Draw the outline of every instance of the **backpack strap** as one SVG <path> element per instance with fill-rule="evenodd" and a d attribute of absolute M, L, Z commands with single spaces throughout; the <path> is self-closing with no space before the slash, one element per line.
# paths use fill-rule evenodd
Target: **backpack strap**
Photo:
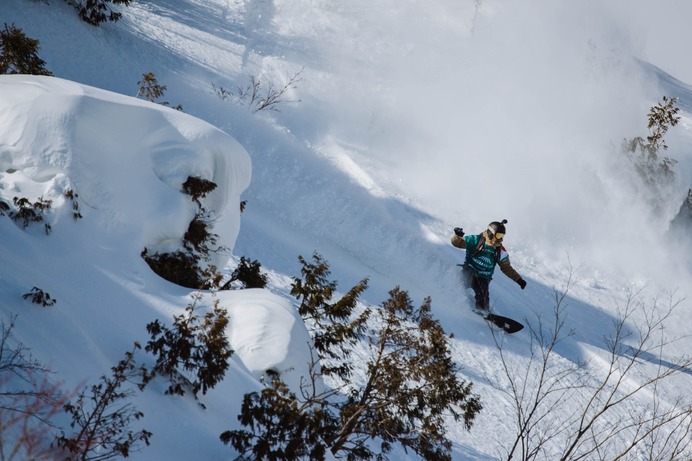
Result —
<path fill-rule="evenodd" d="M 470 256 L 470 259 L 472 259 L 481 252 L 482 249 L 485 243 L 485 236 L 481 233 L 478 243 L 473 251 Z"/>
<path fill-rule="evenodd" d="M 481 252 L 486 241 L 485 236 L 481 233 L 478 243 L 475 248 L 470 257 L 471 259 Z M 500 259 L 502 250 L 502 246 L 501 245 L 495 248 L 495 264 L 497 264 Z"/>

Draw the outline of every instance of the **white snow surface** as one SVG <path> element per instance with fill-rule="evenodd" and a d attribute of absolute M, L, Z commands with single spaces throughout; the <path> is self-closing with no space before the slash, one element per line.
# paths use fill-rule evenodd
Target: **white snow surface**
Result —
<path fill-rule="evenodd" d="M 670 241 L 665 231 L 692 182 L 692 90 L 679 79 L 692 80 L 683 39 L 662 41 L 669 28 L 651 17 L 681 18 L 692 9 L 687 2 L 608 1 L 601 5 L 550 1 L 393 1 L 343 0 L 337 6 L 325 0 L 151 0 L 122 7 L 123 19 L 96 28 L 81 22 L 67 3 L 1 0 L 0 18 L 40 41 L 39 55 L 56 77 L 0 76 L 0 198 L 9 204 L 16 197 L 53 200 L 44 223 L 26 227 L 0 216 L 0 312 L 5 323 L 16 314 L 15 335 L 68 389 L 98 381 L 136 342 L 147 342 L 146 324 L 156 319 L 168 324 L 199 294 L 158 278 L 140 256 L 142 250 L 175 250 L 197 207 L 180 189 L 189 175 L 211 180 L 219 186 L 202 201 L 214 213 L 213 228 L 226 252 L 213 253 L 213 264 L 231 271 L 242 255 L 260 261 L 270 280 L 267 289 L 202 292 L 201 306 L 219 302 L 229 313 L 228 335 L 235 353 L 224 381 L 199 399 L 164 396 L 163 382 L 156 381 L 133 400 L 145 416 L 139 424 L 154 433 L 150 446 L 130 456 L 134 460 L 227 460 L 235 454 L 218 440 L 220 432 L 235 428 L 243 394 L 260 389 L 266 370 L 279 371 L 296 391 L 309 362 L 309 336 L 289 292 L 292 278 L 299 276 L 298 256 L 323 255 L 344 292 L 364 277 L 371 279 L 362 303 L 376 307 L 396 285 L 408 290 L 416 304 L 431 295 L 433 313 L 451 335 L 454 357 L 485 407 L 470 431 L 449 421 L 454 460 L 500 460 L 512 433 L 510 401 L 491 332 L 470 307 L 459 284 L 457 265 L 465 255 L 448 243 L 454 226 L 478 233 L 491 221 L 509 219 L 506 244 L 513 265 L 529 283 L 525 291 L 498 272 L 490 288 L 494 310 L 534 326 L 552 313 L 556 293 L 568 286 L 566 329 L 575 331 L 556 349 L 555 368 L 589 360 L 589 373 L 598 378 L 611 323 L 631 292 L 640 290 L 644 303 L 671 291 L 680 302 L 664 332 L 674 341 L 659 359 L 643 360 L 632 380 L 692 349 L 689 321 L 692 314 L 692 241 Z M 677 160 L 675 181 L 662 208 L 654 214 L 616 151 L 622 139 L 646 134 L 646 112 L 665 95 L 679 97 L 681 122 L 668 133 L 669 155 Z M 301 77 L 276 110 L 256 112 L 217 97 L 212 87 L 243 88 L 252 75 L 280 89 L 296 73 Z M 182 104 L 184 112 L 133 97 L 145 72 L 154 72 L 171 106 Z M 505 338 L 505 347 L 519 371 L 530 364 L 531 340 L 526 331 Z M 682 370 L 661 392 L 670 404 L 692 389 L 692 371 Z M 38 307 L 21 297 L 35 285 L 58 301 L 50 308 Z M 75 192 L 82 219 L 74 220 L 67 190 Z M 418 459 L 397 448 L 391 459 Z M 648 393 L 632 403 L 641 407 L 650 404 Z"/>

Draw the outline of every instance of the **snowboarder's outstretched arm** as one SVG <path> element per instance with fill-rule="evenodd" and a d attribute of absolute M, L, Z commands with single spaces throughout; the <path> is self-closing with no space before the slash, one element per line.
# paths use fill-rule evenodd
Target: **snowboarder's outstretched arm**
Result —
<path fill-rule="evenodd" d="M 511 265 L 509 258 L 507 258 L 502 261 L 499 264 L 501 271 L 508 277 L 518 284 L 519 284 L 522 289 L 525 289 L 526 283 L 521 276 Z"/>
<path fill-rule="evenodd" d="M 458 248 L 465 249 L 466 249 L 466 242 L 464 238 L 464 232 L 462 228 L 460 228 L 456 227 L 455 229 L 454 227 L 454 233 L 451 238 L 451 242 L 453 246 Z"/>

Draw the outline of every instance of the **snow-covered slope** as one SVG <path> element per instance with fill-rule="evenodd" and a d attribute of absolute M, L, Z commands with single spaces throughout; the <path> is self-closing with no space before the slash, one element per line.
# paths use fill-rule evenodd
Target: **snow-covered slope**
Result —
<path fill-rule="evenodd" d="M 306 373 L 307 361 L 296 359 L 307 356 L 307 333 L 290 301 L 261 290 L 221 293 L 194 301 L 189 291 L 163 281 L 151 271 L 140 255 L 145 247 L 153 251 L 176 251 L 197 208 L 189 196 L 182 193 L 182 184 L 190 176 L 213 181 L 218 187 L 201 201 L 206 208 L 214 211 L 212 231 L 219 234 L 218 244 L 232 249 L 240 225 L 240 196 L 252 177 L 249 155 L 235 140 L 205 122 L 173 109 L 52 77 L 0 76 L 2 173 L 0 193 L 4 202 L 11 205 L 15 198 L 51 202 L 40 223 L 11 220 L 7 213 L 2 221 L 2 258 L 5 269 L 2 279 L 3 323 L 17 315 L 15 336 L 58 375 L 67 390 L 94 380 L 116 363 L 135 341 L 146 342 L 145 324 L 158 318 L 167 323 L 191 302 L 203 308 L 218 300 L 229 313 L 230 325 L 228 334 L 237 358 L 234 366 L 239 376 L 204 399 L 220 420 L 240 402 L 226 398 L 227 394 L 255 388 L 256 383 L 242 384 L 242 376 L 253 372 L 258 379 L 267 369 L 296 370 L 296 377 Z M 170 424 L 171 414 L 143 398 L 142 408 L 149 408 L 147 425 L 159 433 L 160 446 L 143 459 L 195 459 L 197 443 L 210 443 L 219 437 L 189 415 L 184 418 L 195 430 L 187 429 L 190 438 L 180 440 L 179 426 Z M 35 287 L 50 295 L 56 304 L 41 309 L 22 297 Z M 181 411 L 192 402 L 170 400 L 170 412 Z M 226 265 L 228 253 L 212 253 L 216 264 Z M 288 381 L 297 386 L 298 379 L 288 372 Z"/>
<path fill-rule="evenodd" d="M 189 174 L 204 177 L 221 185 L 204 204 L 216 212 L 215 231 L 235 255 L 259 260 L 270 275 L 270 290 L 216 294 L 231 315 L 229 334 L 237 353 L 226 381 L 203 398 L 205 411 L 192 400 L 162 396 L 162 389 L 150 388 L 136 400 L 145 415 L 143 425 L 154 433 L 151 445 L 133 459 L 227 460 L 232 453 L 218 441 L 218 434 L 234 425 L 243 393 L 261 386 L 257 379 L 268 367 L 286 371 L 294 386 L 307 362 L 305 332 L 288 295 L 290 279 L 298 275 L 297 256 L 322 253 L 343 290 L 368 275 L 372 283 L 363 300 L 376 306 L 396 284 L 409 291 L 416 304 L 431 295 L 434 314 L 453 335 L 454 354 L 485 406 L 472 431 L 450 426 L 455 459 L 497 459 L 511 435 L 511 407 L 493 339 L 484 322 L 470 312 L 458 282 L 457 266 L 464 254 L 448 245 L 453 226 L 479 233 L 491 220 L 509 219 L 507 244 L 514 266 L 530 283 L 524 291 L 498 273 L 492 285 L 492 302 L 499 312 L 536 324 L 536 315 L 549 316 L 555 304 L 554 289 L 563 289 L 571 276 L 566 328 L 575 332 L 556 351 L 555 368 L 604 358 L 604 339 L 631 286 L 650 285 L 644 299 L 668 289 L 685 298 L 692 291 L 688 248 L 662 238 L 680 203 L 673 201 L 657 216 L 649 212 L 630 182 L 615 148 L 623 138 L 646 134 L 645 114 L 663 93 L 681 98 L 682 124 L 670 132 L 670 155 L 680 160 L 674 194 L 683 199 L 692 177 L 690 89 L 657 68 L 643 67 L 634 57 L 658 64 L 656 50 L 632 40 L 648 23 L 614 3 L 602 8 L 552 2 L 424 2 L 312 1 L 151 0 L 123 8 L 123 20 L 95 28 L 80 22 L 68 4 L 2 0 L 0 17 L 41 41 L 40 55 L 57 78 L 0 77 L 0 193 L 7 202 L 20 195 L 53 199 L 50 236 L 38 224 L 23 229 L 5 217 L 0 222 L 3 237 L 0 294 L 4 319 L 17 313 L 17 336 L 69 386 L 99 378 L 136 341 L 145 340 L 145 324 L 157 318 L 165 322 L 191 302 L 191 292 L 157 278 L 139 255 L 144 247 L 168 249 L 184 232 L 196 208 L 179 187 Z M 298 72 L 301 79 L 276 112 L 255 113 L 214 96 L 213 87 L 245 86 L 252 75 L 279 88 Z M 144 72 L 154 72 L 172 105 L 182 104 L 186 113 L 115 94 L 134 95 Z M 507 338 L 507 352 L 520 371 L 530 366 L 531 342 L 527 332 Z M 666 330 L 670 338 L 689 335 L 690 301 L 682 301 Z M 40 309 L 21 298 L 35 285 L 59 301 L 51 309 Z M 680 373 L 662 393 L 671 402 L 692 384 L 690 373 Z M 76 191 L 83 219 L 73 221 L 66 189 Z M 691 345 L 689 337 L 662 354 L 670 362 Z M 238 200 L 248 200 L 245 212 L 239 216 Z M 635 405 L 649 404 L 645 395 Z"/>

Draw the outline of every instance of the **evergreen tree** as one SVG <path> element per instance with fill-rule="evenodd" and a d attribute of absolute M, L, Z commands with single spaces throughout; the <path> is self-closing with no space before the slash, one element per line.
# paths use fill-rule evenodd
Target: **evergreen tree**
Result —
<path fill-rule="evenodd" d="M 242 256 L 238 265 L 234 270 L 229 281 L 223 288 L 230 289 L 232 283 L 237 281 L 245 288 L 264 288 L 267 283 L 267 276 L 261 272 L 261 264 L 256 260 L 250 260 Z"/>
<path fill-rule="evenodd" d="M 677 98 L 664 96 L 662 102 L 652 107 L 648 115 L 648 124 L 649 134 L 645 139 L 641 136 L 623 140 L 623 149 L 641 182 L 637 185 L 646 201 L 655 215 L 660 215 L 667 205 L 667 201 L 672 198 L 676 160 L 664 154 L 668 147 L 665 141 L 665 137 L 670 127 L 676 126 L 680 118 L 678 114 L 679 110 L 676 106 Z"/>
<path fill-rule="evenodd" d="M 147 100 L 151 102 L 156 102 L 156 100 L 163 97 L 167 89 L 167 86 L 159 84 L 154 73 L 150 72 L 143 74 L 142 80 L 138 81 L 139 89 L 136 96 Z M 182 105 L 177 105 L 174 109 L 181 111 L 183 110 Z M 161 105 L 170 106 L 169 102 L 165 101 L 160 103 Z M 192 178 L 198 180 L 200 178 Z M 207 181 L 205 182 L 209 183 L 211 182 Z M 216 187 L 215 183 L 213 187 Z"/>
<path fill-rule="evenodd" d="M 462 420 L 468 430 L 481 407 L 479 399 L 471 394 L 472 385 L 457 378 L 458 366 L 452 361 L 445 333 L 439 323 L 432 318 L 430 299 L 426 299 L 421 308 L 414 308 L 407 292 L 397 288 L 389 292 L 390 296 L 375 313 L 374 326 L 367 337 L 372 355 L 367 365 L 366 381 L 357 388 L 352 388 L 347 400 L 339 406 L 341 426 L 338 433 L 328 440 L 332 454 L 355 450 L 363 455 L 363 459 L 370 459 L 373 455 L 365 443 L 369 439 L 376 438 L 382 441 L 381 447 L 385 453 L 392 443 L 397 442 L 412 449 L 426 460 L 451 460 L 451 443 L 446 437 L 445 416 L 450 416 L 456 421 Z"/>
<path fill-rule="evenodd" d="M 270 385 L 258 393 L 254 392 L 243 396 L 242 413 L 238 418 L 242 425 L 252 430 L 226 431 L 219 437 L 224 444 L 231 444 L 241 455 L 236 459 L 243 460 L 254 460 L 291 461 L 300 459 L 325 460 L 327 447 L 324 438 L 325 434 L 333 434 L 338 430 L 339 422 L 329 407 L 324 395 L 313 395 L 308 398 L 306 393 L 300 400 L 276 375 Z"/>
<path fill-rule="evenodd" d="M 92 25 L 97 26 L 106 21 L 117 21 L 121 18 L 122 14 L 112 9 L 109 4 L 128 6 L 131 2 L 131 0 L 75 0 L 77 12 L 82 20 Z M 72 2 L 67 0 L 69 4 Z"/>
<path fill-rule="evenodd" d="M 224 432 L 220 438 L 240 453 L 239 459 L 295 460 L 301 458 L 324 461 L 328 450 L 336 457 L 350 460 L 385 459 L 395 442 L 411 449 L 427 460 L 451 460 L 451 443 L 446 437 L 445 417 L 462 420 L 468 430 L 481 407 L 479 399 L 471 393 L 473 385 L 457 378 L 459 368 L 451 359 L 447 337 L 439 323 L 431 317 L 430 298 L 419 308 L 414 308 L 406 291 L 396 288 L 390 292 L 390 298 L 377 310 L 363 309 L 359 315 L 357 298 L 366 288 L 367 280 L 362 281 L 338 301 L 332 302 L 337 283 L 328 280 L 329 266 L 319 255 L 315 254 L 311 264 L 301 258 L 303 278 L 294 280 L 292 293 L 302 301 L 299 310 L 312 332 L 318 363 L 310 363 L 310 376 L 304 377 L 299 395 L 291 392 L 277 375 L 266 389 L 246 395 L 238 419 L 245 429 Z M 370 352 L 367 364 L 358 373 L 359 379 L 353 379 L 354 369 L 347 357 L 356 345 L 366 346 Z M 321 379 L 328 375 L 342 384 L 330 389 L 323 386 Z M 372 441 L 379 441 L 380 453 L 373 452 Z"/>
<path fill-rule="evenodd" d="M 674 176 L 673 168 L 677 161 L 667 156 L 661 156 L 662 151 L 669 149 L 664 138 L 670 127 L 676 126 L 680 119 L 678 115 L 679 109 L 676 105 L 678 98 L 663 96 L 662 102 L 651 108 L 648 117 L 648 124 L 649 134 L 645 139 L 639 136 L 623 142 L 623 150 L 630 155 L 638 173 L 650 186 L 654 187 L 663 181 L 670 181 Z"/>
<path fill-rule="evenodd" d="M 338 300 L 332 301 L 337 288 L 337 283 L 329 280 L 330 273 L 329 264 L 316 252 L 313 256 L 313 263 L 309 263 L 300 255 L 299 260 L 303 266 L 301 270 L 302 279 L 295 277 L 291 292 L 301 303 L 298 309 L 299 313 L 311 329 L 314 347 L 321 360 L 321 373 L 326 376 L 335 375 L 343 380 L 352 374 L 350 356 L 352 348 L 363 337 L 371 311 L 367 308 L 357 315 L 355 311 L 359 297 L 367 288 L 368 279 L 363 279 Z"/>
<path fill-rule="evenodd" d="M 144 349 L 156 356 L 156 363 L 153 369 L 153 373 L 169 376 L 170 384 L 166 394 L 185 395 L 185 388 L 190 388 L 195 398 L 200 390 L 204 394 L 222 380 L 229 365 L 229 360 L 233 353 L 227 338 L 225 331 L 229 321 L 226 310 L 220 307 L 218 301 L 201 318 L 197 312 L 200 308 L 197 304 L 201 296 L 197 295 L 191 304 L 186 307 L 184 315 L 174 316 L 174 323 L 172 329 L 155 320 L 146 326 L 151 338 Z M 194 378 L 190 379 L 185 376 L 185 372 L 194 373 Z"/>
<path fill-rule="evenodd" d="M 4 30 L 0 31 L 0 74 L 21 74 L 44 75 L 50 76 L 53 74 L 45 68 L 45 63 L 37 54 L 39 47 L 39 41 L 28 37 L 22 31 L 13 24 L 9 26 L 5 23 Z"/>

